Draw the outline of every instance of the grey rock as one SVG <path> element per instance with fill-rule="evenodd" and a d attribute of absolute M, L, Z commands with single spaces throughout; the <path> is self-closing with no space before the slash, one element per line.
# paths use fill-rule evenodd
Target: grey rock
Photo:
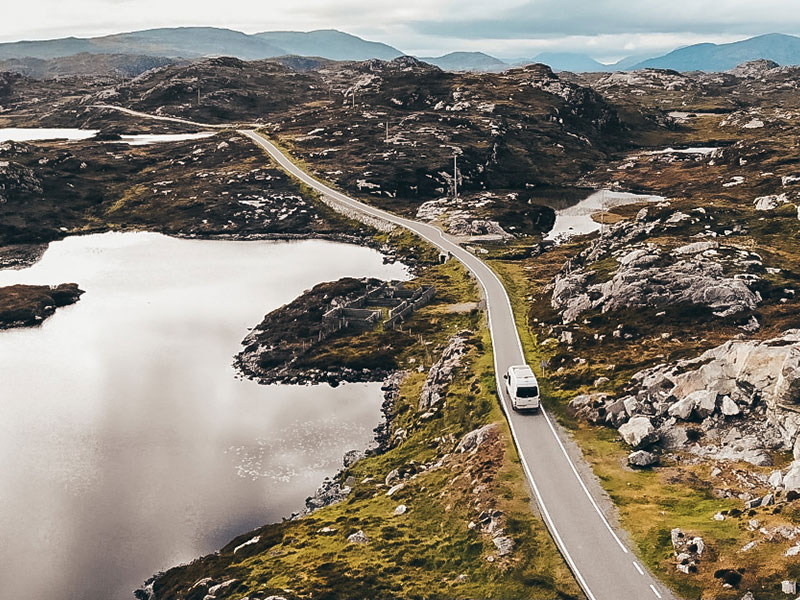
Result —
<path fill-rule="evenodd" d="M 608 377 L 598 377 L 594 382 L 594 387 L 597 388 L 601 387 L 606 384 L 610 381 Z"/>
<path fill-rule="evenodd" d="M 796 580 L 785 580 L 781 582 L 781 591 L 785 594 L 797 594 L 797 584 Z"/>
<path fill-rule="evenodd" d="M 439 404 L 446 388 L 453 379 L 456 369 L 461 366 L 464 356 L 467 351 L 467 342 L 473 336 L 471 331 L 463 331 L 452 337 L 449 341 L 438 361 L 432 365 L 422 389 L 419 404 L 419 412 L 425 412 Z"/>
<path fill-rule="evenodd" d="M 347 537 L 347 542 L 354 544 L 365 544 L 369 543 L 369 539 L 363 531 L 364 530 L 360 530 Z"/>
<path fill-rule="evenodd" d="M 788 471 L 783 477 L 782 483 L 784 488 L 787 492 L 791 491 L 800 492 L 800 461 L 794 461 L 790 466 Z"/>
<path fill-rule="evenodd" d="M 486 441 L 496 429 L 497 425 L 495 424 L 487 424 L 480 428 L 472 431 L 465 435 L 459 443 L 456 449 L 457 452 L 461 453 L 474 451 Z"/>
<path fill-rule="evenodd" d="M 658 456 L 650 452 L 640 450 L 630 454 L 627 459 L 629 465 L 642 468 L 654 465 L 658 463 Z"/>
<path fill-rule="evenodd" d="M 671 406 L 668 411 L 668 415 L 684 420 L 689 420 L 695 408 L 695 399 L 690 395 L 680 400 Z"/>
<path fill-rule="evenodd" d="M 768 483 L 774 488 L 782 487 L 783 483 L 783 473 L 779 470 L 774 470 L 770 475 L 768 479 Z"/>
<path fill-rule="evenodd" d="M 617 428 L 623 424 L 628 418 L 629 413 L 626 409 L 625 401 L 621 400 L 618 400 L 607 405 L 606 404 L 605 411 L 606 413 L 605 422 L 610 425 Z"/>
<path fill-rule="evenodd" d="M 399 468 L 395 468 L 390 471 L 387 475 L 384 481 L 385 485 L 390 486 L 400 479 L 400 472 Z"/>
<path fill-rule="evenodd" d="M 740 414 L 741 410 L 737 404 L 732 400 L 730 396 L 727 395 L 723 397 L 721 404 L 721 412 L 724 416 L 729 417 L 736 416 Z"/>
<path fill-rule="evenodd" d="M 774 396 L 777 405 L 794 406 L 800 404 L 800 347 L 794 346 L 788 350 L 776 382 Z"/>
<path fill-rule="evenodd" d="M 238 582 L 239 581 L 235 579 L 231 579 L 225 581 L 221 583 L 208 588 L 208 595 L 215 596 L 220 591 Z"/>
<path fill-rule="evenodd" d="M 688 244 L 673 250 L 672 254 L 679 256 L 683 256 L 692 255 L 704 252 L 711 249 L 715 249 L 719 248 L 719 243 L 712 241 L 702 241 Z"/>
<path fill-rule="evenodd" d="M 619 428 L 620 434 L 628 445 L 635 449 L 638 449 L 653 443 L 658 440 L 659 435 L 652 424 L 650 418 L 641 416 L 631 419 Z"/>
<path fill-rule="evenodd" d="M 688 397 L 694 397 L 695 403 L 695 413 L 702 419 L 711 416 L 716 410 L 717 392 L 712 390 L 698 390 Z"/>
<path fill-rule="evenodd" d="M 650 246 L 630 251 L 619 259 L 619 268 L 607 282 L 587 285 L 588 271 L 581 269 L 561 273 L 555 278 L 551 302 L 554 308 L 560 311 L 564 323 L 574 322 L 584 311 L 599 310 L 605 312 L 634 308 L 650 308 L 688 303 L 708 307 L 718 316 L 725 317 L 755 310 L 760 300 L 759 296 L 749 288 L 747 282 L 729 275 L 723 263 L 699 253 L 703 248 L 707 250 L 715 246 L 713 242 L 699 242 L 684 247 L 671 254 L 661 254 L 658 249 Z M 731 255 L 732 249 L 725 249 L 726 256 Z M 731 259 L 731 265 L 737 264 Z"/>
<path fill-rule="evenodd" d="M 504 536 L 497 536 L 492 539 L 493 542 L 498 551 L 498 556 L 505 556 L 509 554 L 513 551 L 514 546 L 514 542 L 511 538 Z"/>

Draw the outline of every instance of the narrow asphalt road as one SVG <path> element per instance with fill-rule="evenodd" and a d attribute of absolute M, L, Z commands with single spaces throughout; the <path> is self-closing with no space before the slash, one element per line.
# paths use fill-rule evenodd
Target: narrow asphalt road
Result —
<path fill-rule="evenodd" d="M 618 536 L 580 475 L 580 471 L 588 472 L 587 464 L 576 465 L 570 457 L 549 415 L 543 410 L 537 414 L 519 414 L 512 410 L 501 375 L 511 366 L 526 363 L 509 298 L 504 286 L 495 273 L 481 260 L 460 246 L 435 226 L 400 217 L 357 201 L 329 187 L 302 170 L 267 139 L 253 130 L 239 131 L 260 146 L 286 171 L 346 210 L 359 212 L 406 228 L 461 261 L 481 285 L 486 301 L 494 355 L 494 364 L 501 405 L 507 418 L 527 477 L 547 526 L 580 585 L 590 600 L 647 600 L 660 599 L 675 600 L 675 596 L 650 575 Z M 164 120 L 204 127 L 222 128 L 230 126 L 204 124 L 173 117 L 159 117 L 110 105 L 102 105 L 97 107 L 119 110 L 132 116 Z"/>

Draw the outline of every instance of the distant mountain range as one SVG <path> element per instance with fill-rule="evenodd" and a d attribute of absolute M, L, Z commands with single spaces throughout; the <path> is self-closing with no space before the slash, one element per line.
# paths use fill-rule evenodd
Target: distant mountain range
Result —
<path fill-rule="evenodd" d="M 153 29 L 93 38 L 68 38 L 40 41 L 28 41 L 0 44 L 0 59 L 29 58 L 50 59 L 70 56 L 81 53 L 106 54 L 132 54 L 176 58 L 194 58 L 219 55 L 232 56 L 245 60 L 253 60 L 288 55 L 316 56 L 337 60 L 363 60 L 374 58 L 389 60 L 404 54 L 400 51 L 383 43 L 366 41 L 356 36 L 334 30 L 321 30 L 309 32 L 267 32 L 251 35 L 227 29 L 199 27 Z"/>
<path fill-rule="evenodd" d="M 727 71 L 745 62 L 760 59 L 772 60 L 780 65 L 800 65 L 800 37 L 781 34 L 767 34 L 736 42 L 721 45 L 706 43 L 693 45 L 675 50 L 663 56 L 639 62 L 633 68 L 649 68 L 672 69 L 678 71 Z"/>
<path fill-rule="evenodd" d="M 509 64 L 506 62 L 484 53 L 480 52 L 454 52 L 438 57 L 420 57 L 420 60 L 436 66 L 444 70 L 455 71 L 479 71 L 488 72 L 501 71 L 509 68 Z"/>
<path fill-rule="evenodd" d="M 69 63 L 60 59 L 80 55 L 136 55 L 136 66 L 146 64 L 142 57 L 155 57 L 171 59 L 191 59 L 209 56 L 232 56 L 245 60 L 263 59 L 291 55 L 339 60 L 391 59 L 404 55 L 402 51 L 383 43 L 370 41 L 336 30 L 320 30 L 308 32 L 278 31 L 249 34 L 227 29 L 203 27 L 153 29 L 91 38 L 66 38 L 50 40 L 0 43 L 0 64 L 15 65 L 18 70 L 28 69 L 44 73 L 67 71 Z M 759 59 L 769 59 L 781 65 L 800 65 L 800 37 L 781 34 L 768 34 L 729 44 L 697 44 L 681 48 L 659 57 L 639 56 L 629 57 L 613 64 L 604 64 L 585 54 L 564 52 L 545 52 L 529 59 L 500 59 L 481 52 L 455 52 L 438 57 L 421 57 L 426 62 L 450 71 L 501 71 L 514 66 L 536 62 L 547 64 L 556 71 L 597 72 L 650 68 L 671 69 L 679 71 L 727 71 L 744 62 Z M 32 63 L 30 59 L 61 60 L 58 68 Z M 120 71 L 125 72 L 127 65 L 113 65 Z"/>

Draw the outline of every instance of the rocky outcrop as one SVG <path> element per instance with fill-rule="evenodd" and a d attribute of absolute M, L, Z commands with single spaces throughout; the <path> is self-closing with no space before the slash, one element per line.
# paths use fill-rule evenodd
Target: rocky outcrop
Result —
<path fill-rule="evenodd" d="M 419 403 L 419 411 L 423 413 L 436 410 L 441 402 L 445 389 L 453 379 L 456 369 L 462 365 L 463 359 L 468 349 L 468 342 L 472 336 L 472 331 L 462 331 L 451 338 L 438 361 L 433 364 L 423 385 Z"/>
<path fill-rule="evenodd" d="M 4 160 L 0 160 L 0 204 L 7 202 L 16 198 L 31 195 L 40 195 L 43 193 L 41 181 L 36 176 L 32 170 L 24 166 L 14 162 Z"/>
<path fill-rule="evenodd" d="M 456 448 L 456 452 L 460 453 L 471 452 L 476 450 L 496 432 L 498 428 L 497 424 L 487 424 L 466 434 L 459 443 Z"/>
<path fill-rule="evenodd" d="M 758 255 L 719 246 L 716 242 L 697 242 L 675 249 L 666 254 L 653 245 L 643 245 L 617 255 L 618 267 L 609 280 L 601 283 L 590 283 L 591 270 L 586 268 L 560 273 L 555 279 L 552 295 L 552 306 L 560 312 L 564 323 L 574 322 L 582 313 L 592 310 L 599 310 L 603 313 L 632 308 L 656 308 L 685 304 L 708 307 L 718 318 L 752 312 L 761 300 L 759 293 L 750 289 L 759 278 L 756 274 L 765 270 Z M 740 273 L 731 272 L 735 267 Z"/>
<path fill-rule="evenodd" d="M 18 285 L 0 287 L 0 330 L 17 327 L 28 327 L 38 325 L 54 314 L 57 308 L 77 303 L 84 292 L 74 282 L 52 286 Z"/>
<path fill-rule="evenodd" d="M 676 565 L 677 570 L 686 574 L 697 572 L 697 565 L 706 549 L 705 543 L 701 537 L 688 535 L 676 527 L 671 532 L 671 541 L 677 564 Z"/>
<path fill-rule="evenodd" d="M 763 77 L 767 72 L 780 66 L 779 64 L 771 60 L 765 59 L 759 59 L 742 63 L 736 67 L 728 71 L 728 73 L 737 77 L 746 79 Z"/>
<path fill-rule="evenodd" d="M 764 341 L 733 340 L 706 352 L 694 359 L 656 367 L 634 374 L 626 397 L 615 399 L 603 394 L 576 397 L 569 405 L 579 418 L 617 428 L 625 441 L 636 450 L 657 443 L 665 450 L 682 450 L 713 460 L 744 461 L 757 465 L 770 465 L 772 451 L 792 449 L 800 437 L 800 330 L 789 330 L 780 337 Z M 782 481 L 787 490 L 786 477 L 793 489 L 800 489 L 800 465 L 796 471 L 790 470 Z"/>

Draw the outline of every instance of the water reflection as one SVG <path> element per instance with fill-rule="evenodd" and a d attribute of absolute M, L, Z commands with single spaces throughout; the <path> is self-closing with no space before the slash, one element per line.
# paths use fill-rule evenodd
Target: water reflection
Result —
<path fill-rule="evenodd" d="M 405 272 L 399 265 L 384 265 L 378 252 L 354 246 L 317 241 L 283 243 L 177 240 L 151 233 L 93 235 L 54 243 L 39 263 L 23 271 L 0 271 L 0 284 L 78 282 L 86 292 L 78 304 L 61 309 L 38 329 L 0 331 L 0 584 L 3 596 L 17 600 L 125 599 L 150 574 L 220 547 L 241 532 L 292 513 L 324 477 L 338 469 L 343 452 L 366 445 L 379 418 L 379 384 L 346 385 L 338 387 L 262 386 L 234 377 L 231 361 L 248 326 L 256 325 L 266 312 L 289 301 L 318 282 L 348 275 L 403 279 Z"/>

